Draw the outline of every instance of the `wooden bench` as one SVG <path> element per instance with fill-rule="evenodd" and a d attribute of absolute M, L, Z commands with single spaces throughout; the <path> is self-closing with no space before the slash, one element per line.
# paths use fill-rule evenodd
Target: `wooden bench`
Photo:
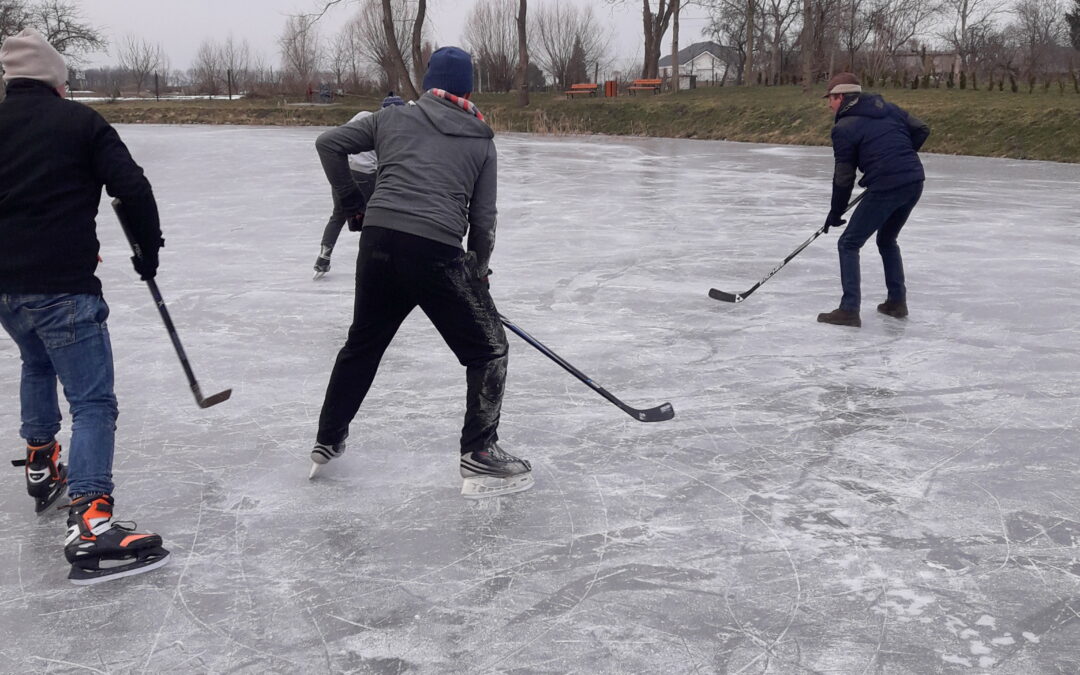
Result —
<path fill-rule="evenodd" d="M 650 91 L 654 94 L 659 93 L 661 88 L 662 80 L 658 79 L 639 79 L 634 81 L 628 89 L 629 93 L 632 95 L 637 91 Z"/>
<path fill-rule="evenodd" d="M 594 97 L 598 95 L 598 84 L 592 83 L 580 83 L 576 84 L 572 84 L 571 89 L 564 92 L 568 98 L 572 98 L 577 95 L 589 95 Z"/>

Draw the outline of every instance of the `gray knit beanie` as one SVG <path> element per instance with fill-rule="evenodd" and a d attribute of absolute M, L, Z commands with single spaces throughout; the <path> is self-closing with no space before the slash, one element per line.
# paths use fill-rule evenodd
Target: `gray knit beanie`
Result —
<path fill-rule="evenodd" d="M 68 76 L 67 66 L 61 54 L 34 28 L 26 28 L 18 34 L 5 39 L 0 47 L 0 65 L 4 70 L 3 78 L 5 82 L 20 78 L 39 80 L 55 88 L 60 88 L 67 82 Z"/>

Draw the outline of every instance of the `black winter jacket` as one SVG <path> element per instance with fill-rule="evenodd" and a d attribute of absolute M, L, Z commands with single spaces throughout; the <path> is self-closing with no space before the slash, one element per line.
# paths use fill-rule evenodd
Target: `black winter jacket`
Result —
<path fill-rule="evenodd" d="M 35 79 L 16 79 L 8 84 L 6 98 L 0 106 L 0 293 L 54 294 L 63 293 L 101 294 L 101 285 L 95 274 L 99 248 L 95 222 L 103 184 L 111 196 L 118 197 L 125 203 L 135 238 L 144 251 L 155 254 L 162 244 L 158 213 L 151 186 L 114 129 L 95 111 L 85 105 L 61 98 L 52 87 Z"/>
<path fill-rule="evenodd" d="M 925 174 L 917 153 L 931 132 L 927 125 L 897 106 L 886 102 L 878 95 L 859 94 L 846 96 L 837 114 L 832 136 L 835 164 L 831 211 L 838 216 L 846 209 L 853 187 L 856 167 L 864 174 L 858 183 L 872 192 L 881 192 L 924 180 Z"/>

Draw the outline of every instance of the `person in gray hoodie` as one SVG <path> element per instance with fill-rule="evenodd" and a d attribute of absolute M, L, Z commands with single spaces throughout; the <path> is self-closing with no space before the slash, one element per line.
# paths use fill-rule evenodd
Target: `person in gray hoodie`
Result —
<path fill-rule="evenodd" d="M 453 46 L 433 52 L 423 84 L 426 91 L 415 104 L 386 107 L 375 114 L 322 133 L 315 144 L 326 175 L 354 229 L 362 227 L 357 268 L 353 323 L 333 368 L 323 404 L 312 459 L 312 477 L 321 465 L 343 454 L 350 424 L 368 392 L 382 356 L 404 318 L 419 305 L 467 371 L 466 413 L 460 441 L 462 494 L 469 499 L 527 490 L 533 483 L 530 463 L 505 452 L 497 442 L 507 363 L 508 343 L 488 287 L 489 263 L 494 245 L 496 224 L 497 159 L 492 130 L 469 99 L 472 89 L 471 55 Z M 351 177 L 347 159 L 350 154 L 374 150 L 379 158 L 374 194 L 367 203 Z"/>

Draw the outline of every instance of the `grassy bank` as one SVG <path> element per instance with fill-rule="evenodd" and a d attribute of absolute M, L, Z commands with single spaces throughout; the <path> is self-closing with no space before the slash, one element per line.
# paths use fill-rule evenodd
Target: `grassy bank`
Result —
<path fill-rule="evenodd" d="M 513 94 L 480 94 L 474 98 L 496 130 L 540 133 L 633 135 L 726 140 L 787 144 L 828 145 L 832 118 L 821 98 L 804 96 L 797 87 L 742 88 L 724 87 L 669 94 L 628 97 L 566 100 L 561 95 L 537 94 L 526 109 L 515 107 Z M 879 92 L 930 124 L 933 134 L 923 150 L 938 153 L 1080 162 L 1080 97 L 1070 87 L 1062 93 L 1055 87 L 1048 91 L 1036 90 L 1033 94 L 949 89 L 913 90 L 887 89 Z M 280 125 L 333 125 L 343 123 L 359 109 L 376 109 L 379 97 L 346 97 L 331 105 L 305 105 L 273 98 L 232 101 L 129 101 L 91 104 L 114 123 L 202 123 Z"/>

